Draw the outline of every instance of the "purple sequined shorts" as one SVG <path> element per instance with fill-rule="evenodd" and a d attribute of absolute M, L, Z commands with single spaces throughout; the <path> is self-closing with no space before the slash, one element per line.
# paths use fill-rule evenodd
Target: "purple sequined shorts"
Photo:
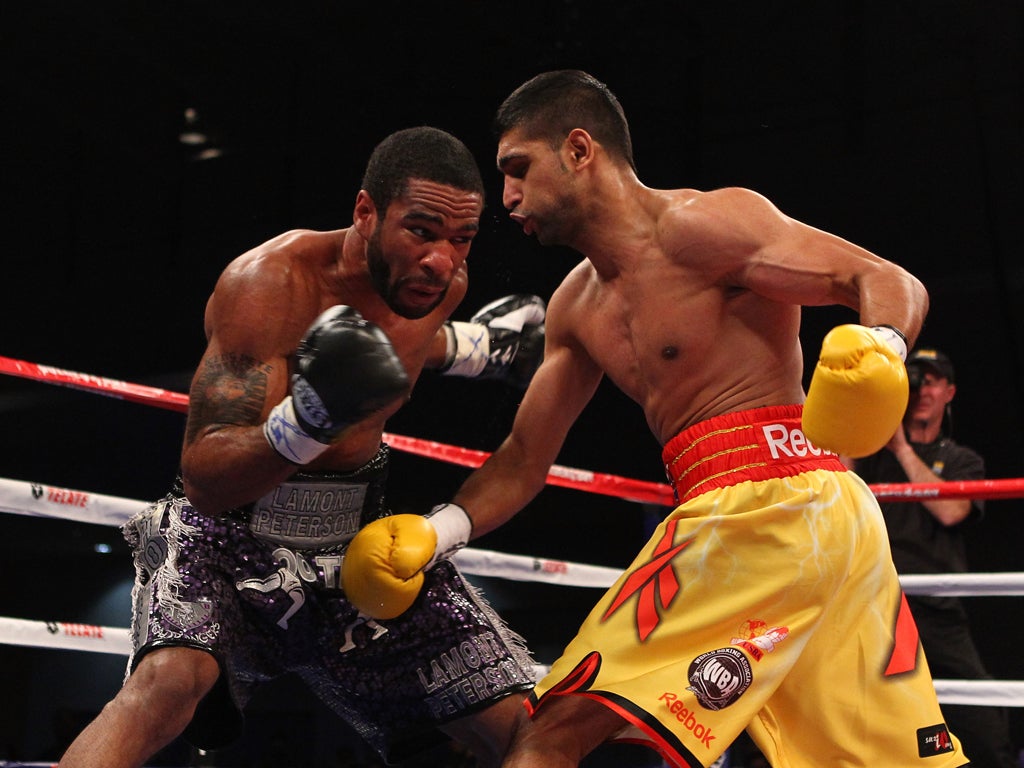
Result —
<path fill-rule="evenodd" d="M 359 614 L 337 586 L 344 543 L 359 526 L 348 532 L 326 502 L 318 511 L 296 516 L 294 503 L 276 517 L 257 506 L 243 514 L 213 517 L 201 515 L 181 495 L 171 494 L 134 517 L 125 525 L 125 536 L 134 547 L 137 578 L 134 593 L 133 648 L 130 671 L 144 654 L 163 646 L 185 646 L 206 650 L 218 659 L 228 690 L 213 691 L 200 706 L 186 735 L 199 748 L 217 748 L 237 736 L 241 711 L 258 683 L 292 671 L 384 757 L 403 751 L 399 744 L 426 736 L 440 724 L 465 716 L 511 693 L 532 688 L 533 663 L 522 639 L 512 632 L 449 561 L 443 561 L 427 573 L 423 590 L 412 608 L 396 619 L 375 621 Z M 311 531 L 323 546 L 303 550 Z"/>

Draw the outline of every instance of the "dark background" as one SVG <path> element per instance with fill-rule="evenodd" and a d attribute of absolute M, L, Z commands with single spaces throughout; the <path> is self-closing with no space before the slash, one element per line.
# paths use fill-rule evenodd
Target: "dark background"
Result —
<path fill-rule="evenodd" d="M 1017 0 L 805 0 L 782 3 L 437 2 L 433 3 L 69 2 L 42 1 L 5 7 L 2 52 L 3 299 L 0 303 L 0 355 L 183 391 L 204 346 L 202 310 L 215 278 L 230 259 L 284 229 L 346 227 L 367 155 L 383 136 L 402 127 L 430 123 L 459 135 L 477 155 L 489 186 L 489 205 L 470 261 L 473 280 L 461 319 L 494 297 L 521 290 L 548 296 L 577 257 L 525 239 L 503 214 L 489 121 L 500 101 L 523 80 L 547 68 L 582 67 L 611 85 L 630 118 L 640 178 L 651 187 L 749 186 L 767 195 L 786 213 L 852 240 L 912 270 L 930 289 L 932 308 L 921 341 L 947 350 L 959 370 L 953 436 L 984 454 L 991 478 L 1024 476 L 1024 280 L 1020 220 L 1024 205 L 1024 10 Z M 1 476 L 142 500 L 162 495 L 175 471 L 183 424 L 180 414 L 0 376 Z M 127 626 L 131 566 L 116 529 L 7 515 L 0 518 L 0 616 Z M 121 657 L 0 646 L 5 683 L 0 721 L 0 758 L 48 760 L 116 692 L 124 666 Z M 511 524 L 476 543 L 484 548 L 623 567 L 639 546 L 655 509 L 574 491 L 548 489 Z M 497 384 L 425 377 L 408 407 L 388 427 L 393 432 L 487 450 L 496 447 L 513 417 L 517 394 Z M 345 730 L 287 681 L 254 704 L 247 746 L 205 764 L 286 764 L 274 750 L 292 750 L 294 765 L 340 765 Z M 661 482 L 659 451 L 636 406 L 604 386 L 563 449 L 559 463 Z M 492 600 L 545 661 L 551 661 L 598 594 L 592 590 L 485 581 Z M 997 679 L 1024 679 L 1019 600 L 981 597 L 968 600 L 983 655 Z M 985 521 L 968 533 L 976 571 L 1020 571 L 1021 500 L 991 501 Z M 395 504 L 422 507 L 448 498 L 467 471 L 398 453 L 392 472 Z M 806 309 L 803 338 L 809 371 L 826 329 L 855 319 L 847 309 Z M 185 145 L 179 137 L 188 130 L 204 132 L 206 144 Z M 1015 738 L 1021 744 L 1020 710 L 1013 711 Z M 172 749 L 168 761 L 193 759 Z"/>

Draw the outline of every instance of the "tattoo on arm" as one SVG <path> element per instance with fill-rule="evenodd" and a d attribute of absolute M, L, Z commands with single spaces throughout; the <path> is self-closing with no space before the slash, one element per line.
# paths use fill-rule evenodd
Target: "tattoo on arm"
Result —
<path fill-rule="evenodd" d="M 186 432 L 186 443 L 192 443 L 201 428 L 212 424 L 252 426 L 260 422 L 267 391 L 267 383 L 271 366 L 248 356 L 226 354 L 205 361 L 191 388 L 189 417 Z"/>

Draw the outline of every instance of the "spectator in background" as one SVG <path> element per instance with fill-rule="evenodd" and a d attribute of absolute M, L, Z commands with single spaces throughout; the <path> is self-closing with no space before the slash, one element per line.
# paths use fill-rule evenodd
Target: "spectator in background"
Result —
<path fill-rule="evenodd" d="M 952 440 L 952 402 L 956 393 L 954 366 L 947 355 L 937 349 L 919 348 L 906 361 L 911 389 L 909 402 L 901 427 L 881 451 L 853 462 L 853 468 L 867 483 L 932 483 L 945 480 L 975 480 L 984 478 L 984 461 L 977 452 Z M 907 502 L 884 502 L 881 506 L 888 531 L 894 563 L 901 574 L 965 573 L 969 570 L 963 533 L 965 526 L 979 520 L 985 507 L 981 500 L 957 499 L 924 499 Z M 965 608 L 960 598 L 909 594 L 907 598 L 934 679 L 991 680 L 974 643 Z M 1012 768 L 1017 765 L 1010 743 L 1007 714 L 1002 708 L 942 704 L 947 726 L 959 737 L 973 768 Z"/>

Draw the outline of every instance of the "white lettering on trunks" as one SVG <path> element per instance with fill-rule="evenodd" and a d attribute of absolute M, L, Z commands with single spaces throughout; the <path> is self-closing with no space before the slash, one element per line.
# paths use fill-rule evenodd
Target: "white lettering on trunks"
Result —
<path fill-rule="evenodd" d="M 809 441 L 801 430 L 797 428 L 790 429 L 782 424 L 776 423 L 763 426 L 762 431 L 773 459 L 799 457 L 803 457 L 808 455 L 819 456 L 823 454 L 832 455 L 832 451 L 827 451 L 817 447 Z"/>
<path fill-rule="evenodd" d="M 299 548 L 317 548 L 345 543 L 352 538 L 358 529 L 367 490 L 366 484 L 328 483 L 294 480 L 282 484 L 254 503 L 250 518 L 250 528 L 255 535 L 270 541 Z"/>
<path fill-rule="evenodd" d="M 416 673 L 424 691 L 429 695 L 424 699 L 436 719 L 445 718 L 481 701 L 513 684 L 529 682 L 492 633 L 488 632 L 464 641 L 429 661 L 428 665 L 416 668 Z"/>

